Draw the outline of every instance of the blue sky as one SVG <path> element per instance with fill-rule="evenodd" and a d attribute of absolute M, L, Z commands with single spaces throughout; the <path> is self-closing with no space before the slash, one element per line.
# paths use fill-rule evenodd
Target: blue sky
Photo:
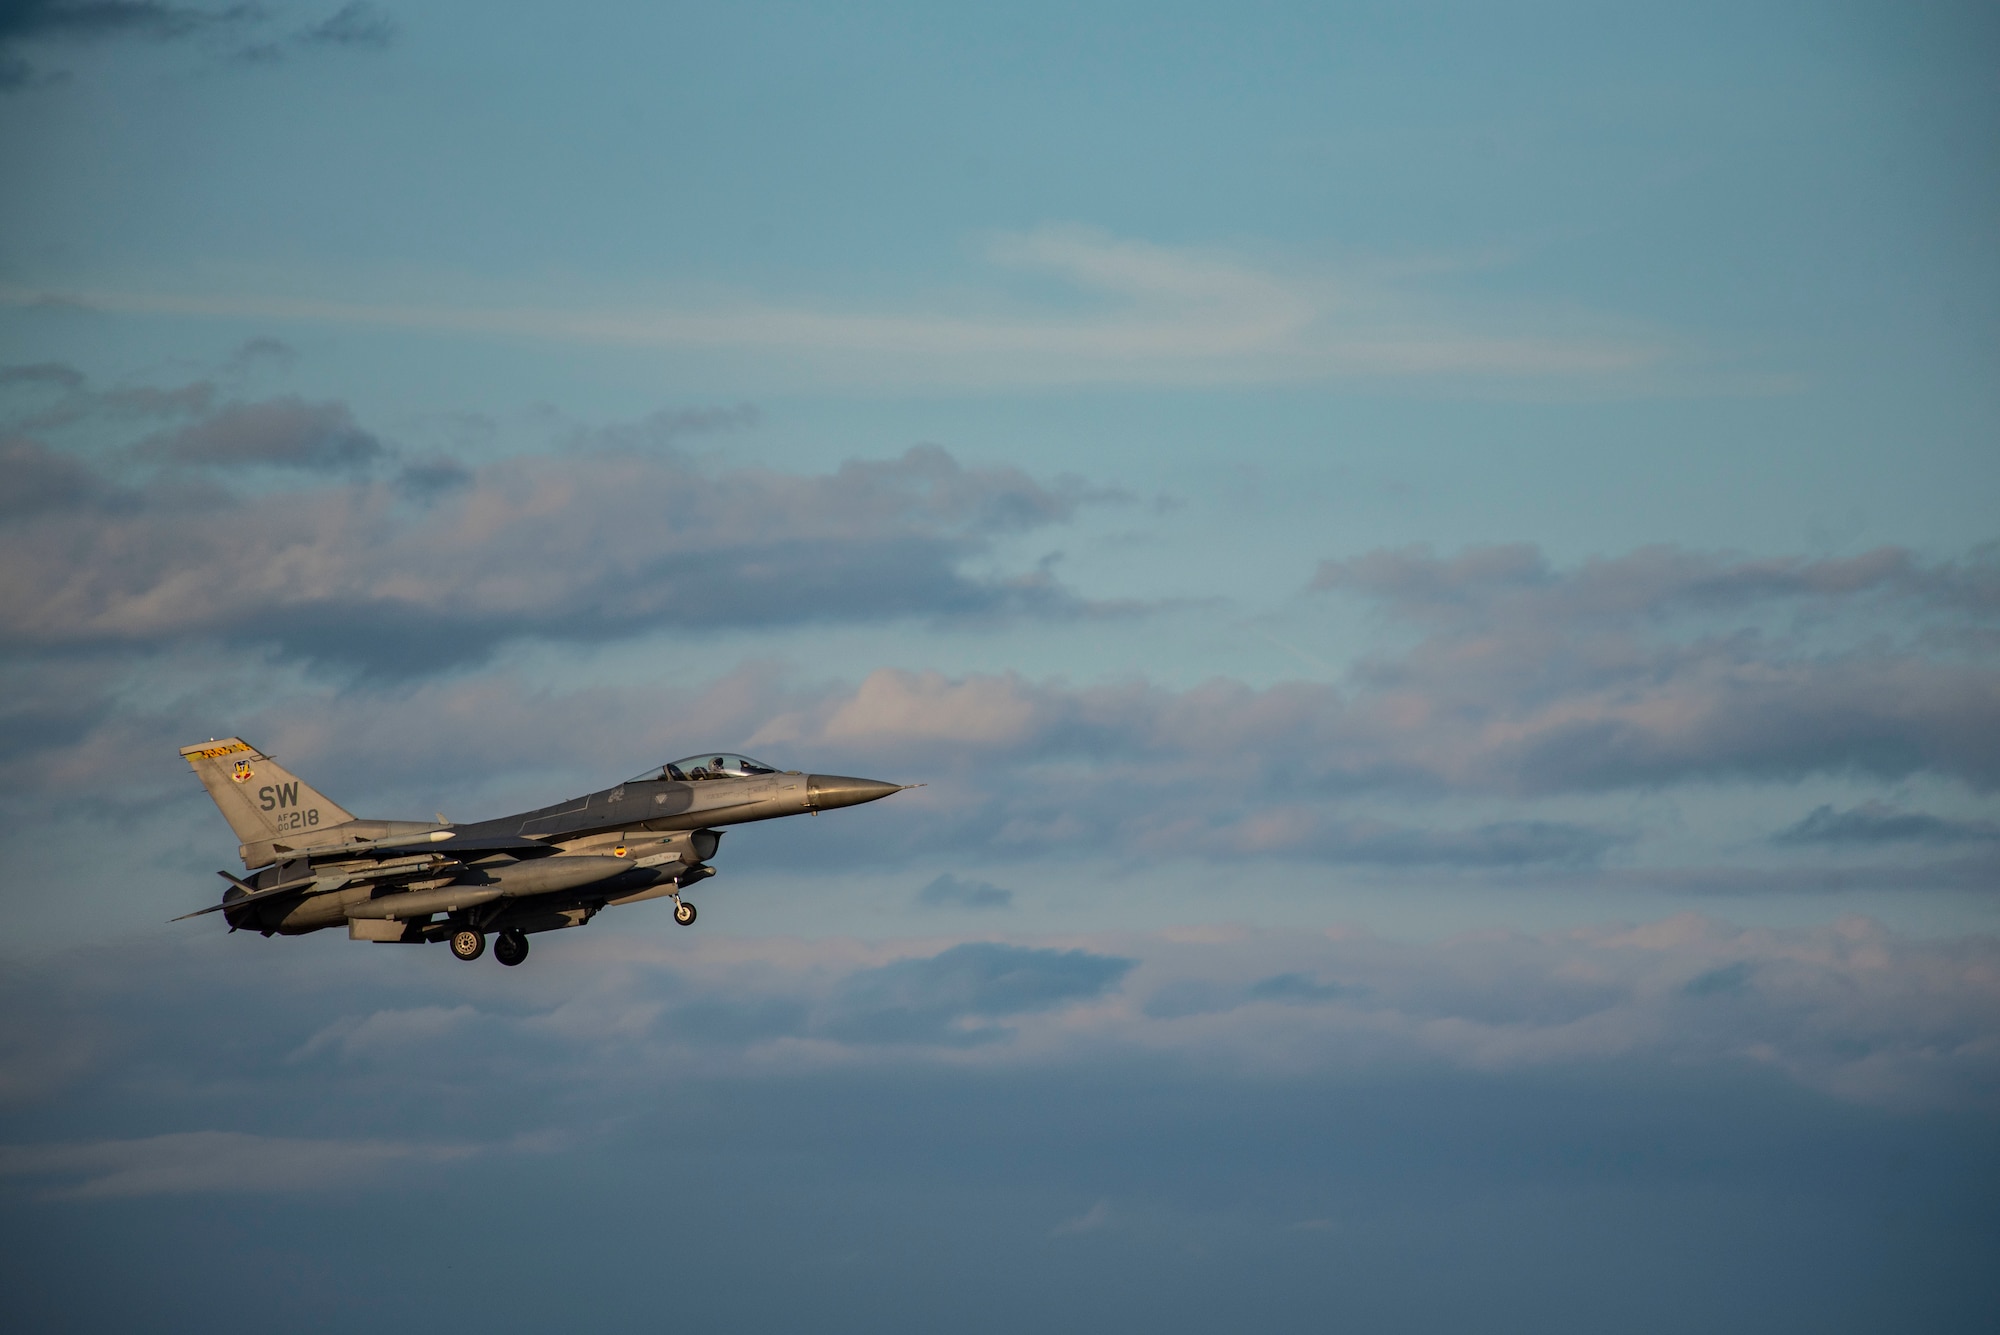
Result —
<path fill-rule="evenodd" d="M 0 876 L 14 929 L 0 955 L 0 1198 L 7 1290 L 46 1327 L 125 1328 L 171 1310 L 209 1329 L 691 1324 L 736 1329 L 1355 1325 L 1367 1329 L 1989 1329 L 2000 960 L 2000 540 L 1997 21 L 1986 6 L 931 6 L 91 5 L 38 0 L 0 7 L 0 533 Z M 481 819 L 586 789 L 707 746 L 929 786 L 868 808 L 730 834 L 692 933 L 644 905 L 538 942 L 521 971 L 319 937 L 265 941 L 164 920 L 205 902 L 234 841 L 174 755 L 184 742 L 239 732 L 368 815 Z"/>

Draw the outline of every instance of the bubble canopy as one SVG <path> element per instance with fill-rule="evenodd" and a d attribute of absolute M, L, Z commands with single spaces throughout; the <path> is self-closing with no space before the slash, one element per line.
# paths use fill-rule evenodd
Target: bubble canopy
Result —
<path fill-rule="evenodd" d="M 664 765 L 636 776 L 627 782 L 671 781 L 682 782 L 729 778 L 740 778 L 779 773 L 777 769 L 752 758 L 737 753 L 707 752 Z"/>

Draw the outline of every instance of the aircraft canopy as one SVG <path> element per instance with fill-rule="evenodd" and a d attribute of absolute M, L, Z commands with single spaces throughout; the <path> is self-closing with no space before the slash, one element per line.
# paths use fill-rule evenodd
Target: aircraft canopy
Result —
<path fill-rule="evenodd" d="M 660 781 L 700 781 L 712 779 L 747 777 L 778 773 L 776 768 L 740 754 L 717 752 L 707 752 L 667 764 L 638 776 L 629 782 Z"/>

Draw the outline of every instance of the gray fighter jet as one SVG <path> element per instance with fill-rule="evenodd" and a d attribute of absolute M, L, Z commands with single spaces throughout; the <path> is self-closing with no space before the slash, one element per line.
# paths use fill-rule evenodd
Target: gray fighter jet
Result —
<path fill-rule="evenodd" d="M 739 754 L 707 753 L 651 770 L 617 786 L 523 814 L 471 824 L 358 819 L 238 737 L 187 746 L 180 750 L 239 838 L 245 876 L 219 872 L 229 884 L 222 902 L 182 917 L 221 912 L 231 928 L 294 935 L 345 925 L 352 940 L 410 943 L 448 941 L 458 959 L 474 960 L 484 952 L 487 933 L 497 932 L 494 956 L 510 967 L 526 959 L 530 934 L 583 925 L 605 907 L 671 898 L 676 922 L 689 926 L 698 916 L 681 892 L 709 876 L 724 826 L 857 805 L 912 787 L 858 778 L 783 772 Z"/>

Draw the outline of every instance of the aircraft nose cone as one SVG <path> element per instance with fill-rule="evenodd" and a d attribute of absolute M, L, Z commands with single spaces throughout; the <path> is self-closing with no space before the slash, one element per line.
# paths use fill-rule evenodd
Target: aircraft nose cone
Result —
<path fill-rule="evenodd" d="M 846 776 L 810 775 L 808 779 L 808 805 L 814 809 L 831 809 L 871 802 L 902 790 L 902 785 Z"/>

